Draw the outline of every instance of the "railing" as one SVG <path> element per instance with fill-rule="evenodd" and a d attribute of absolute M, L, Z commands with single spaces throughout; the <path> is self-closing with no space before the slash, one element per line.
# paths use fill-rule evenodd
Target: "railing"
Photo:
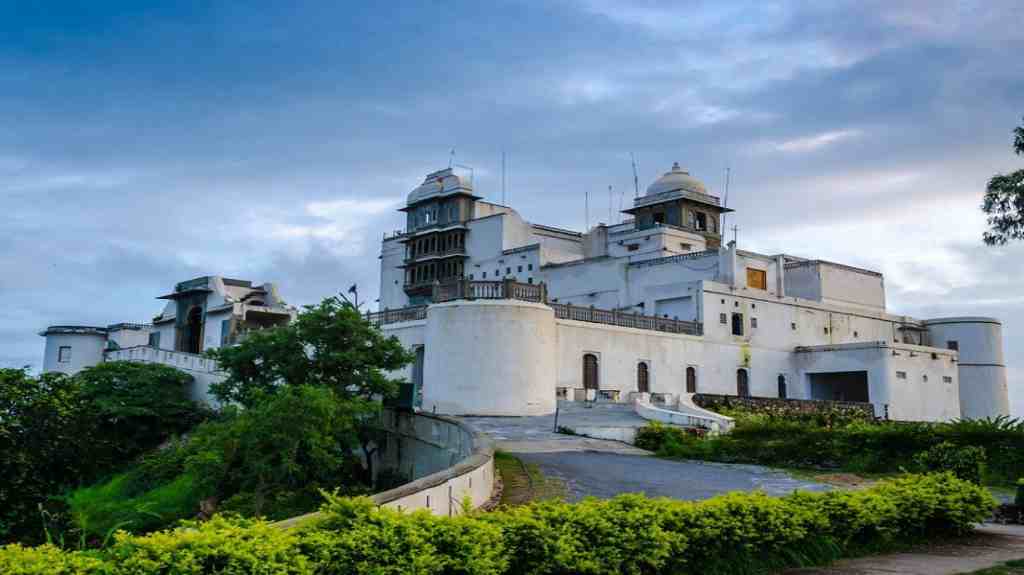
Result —
<path fill-rule="evenodd" d="M 437 303 L 463 299 L 513 299 L 541 303 L 546 302 L 546 284 L 529 284 L 517 282 L 511 280 L 491 281 L 481 281 L 457 280 L 457 281 L 434 284 L 432 302 Z"/>
<path fill-rule="evenodd" d="M 414 256 L 405 258 L 403 262 L 408 263 L 436 257 L 443 257 L 451 255 L 464 255 L 467 249 L 463 246 L 458 246 L 441 250 L 427 251 L 415 254 Z"/>
<path fill-rule="evenodd" d="M 106 361 L 126 361 L 144 363 L 154 363 L 166 365 L 185 370 L 207 373 L 213 373 L 219 371 L 218 362 L 202 355 L 158 348 L 146 345 L 136 346 L 104 351 L 104 357 Z"/>
<path fill-rule="evenodd" d="M 702 323 L 682 320 L 600 309 L 589 307 L 574 306 L 568 304 L 548 303 L 555 311 L 555 318 L 595 323 L 631 328 L 692 335 L 703 335 Z"/>
<path fill-rule="evenodd" d="M 392 310 L 387 309 L 376 312 L 367 312 L 366 316 L 366 320 L 373 325 L 377 327 L 388 324 L 420 320 L 426 319 L 426 314 L 427 306 L 423 305 L 396 309 Z"/>

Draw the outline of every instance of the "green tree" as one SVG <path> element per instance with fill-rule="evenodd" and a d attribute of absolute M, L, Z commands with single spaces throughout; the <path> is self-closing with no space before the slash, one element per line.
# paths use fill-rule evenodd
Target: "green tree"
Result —
<path fill-rule="evenodd" d="M 252 332 L 237 346 L 220 348 L 209 353 L 228 375 L 222 382 L 211 385 L 211 392 L 222 402 L 233 402 L 248 408 L 285 386 L 307 385 L 331 389 L 340 401 L 362 404 L 362 409 L 376 409 L 375 399 L 394 397 L 402 380 L 388 377 L 387 372 L 396 371 L 410 363 L 414 358 L 396 338 L 386 336 L 364 319 L 352 305 L 337 297 L 331 297 L 314 306 L 305 306 L 295 321 L 288 325 Z"/>
<path fill-rule="evenodd" d="M 983 212 L 988 215 L 989 230 L 984 233 L 983 240 L 987 245 L 1003 245 L 1012 240 L 1024 239 L 1024 169 L 1007 174 L 998 174 L 990 179 L 982 206 Z M 1024 155 L 1024 126 L 1019 126 L 1015 128 L 1014 148 L 1017 155 Z"/>

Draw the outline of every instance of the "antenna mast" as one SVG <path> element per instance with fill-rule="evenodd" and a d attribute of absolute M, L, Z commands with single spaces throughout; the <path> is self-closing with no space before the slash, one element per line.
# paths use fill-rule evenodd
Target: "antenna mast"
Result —
<path fill-rule="evenodd" d="M 635 157 L 635 155 L 631 152 L 632 167 L 634 184 L 635 198 L 639 198 L 639 190 L 637 170 L 637 163 Z"/>
<path fill-rule="evenodd" d="M 731 168 L 727 166 L 725 172 L 725 181 L 724 202 L 724 206 L 722 207 L 728 208 L 729 188 L 730 184 Z M 728 213 L 724 213 L 722 222 L 724 228 L 724 225 L 728 216 Z"/>

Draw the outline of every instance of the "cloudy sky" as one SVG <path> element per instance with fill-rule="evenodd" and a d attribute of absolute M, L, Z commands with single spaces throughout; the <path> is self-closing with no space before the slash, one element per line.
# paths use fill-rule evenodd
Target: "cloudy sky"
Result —
<path fill-rule="evenodd" d="M 458 163 L 473 166 L 478 194 L 500 200 L 501 152 L 509 155 L 509 201 L 532 221 L 582 230 L 585 191 L 604 199 L 609 185 L 628 202 L 632 193 L 630 153 L 637 156 L 642 187 L 677 160 L 721 195 L 726 167 L 732 174 L 729 201 L 741 248 L 839 260 L 885 272 L 890 310 L 917 316 L 990 315 L 1002 318 L 1016 414 L 1024 412 L 1024 244 L 992 249 L 979 242 L 985 221 L 978 208 L 988 177 L 1024 166 L 1011 150 L 1011 132 L 1024 113 L 1024 37 L 1018 1 L 787 3 L 760 2 L 655 3 L 618 0 L 462 3 L 196 2 L 137 3 L 3 2 L 0 6 L 0 318 L 0 366 L 40 365 L 43 341 L 35 332 L 49 324 L 148 321 L 161 307 L 154 298 L 177 281 L 209 273 L 278 283 L 291 303 L 311 303 L 356 281 L 365 293 L 377 293 L 379 238 L 403 224 L 396 209 L 425 173 L 446 166 L 453 147 Z"/>

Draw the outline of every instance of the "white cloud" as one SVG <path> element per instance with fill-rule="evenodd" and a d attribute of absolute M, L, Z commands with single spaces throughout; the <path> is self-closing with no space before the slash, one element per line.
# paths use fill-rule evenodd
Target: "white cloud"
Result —
<path fill-rule="evenodd" d="M 824 132 L 808 136 L 788 140 L 764 143 L 760 148 L 785 153 L 807 153 L 817 151 L 843 141 L 862 136 L 862 131 L 857 129 L 844 129 Z"/>

